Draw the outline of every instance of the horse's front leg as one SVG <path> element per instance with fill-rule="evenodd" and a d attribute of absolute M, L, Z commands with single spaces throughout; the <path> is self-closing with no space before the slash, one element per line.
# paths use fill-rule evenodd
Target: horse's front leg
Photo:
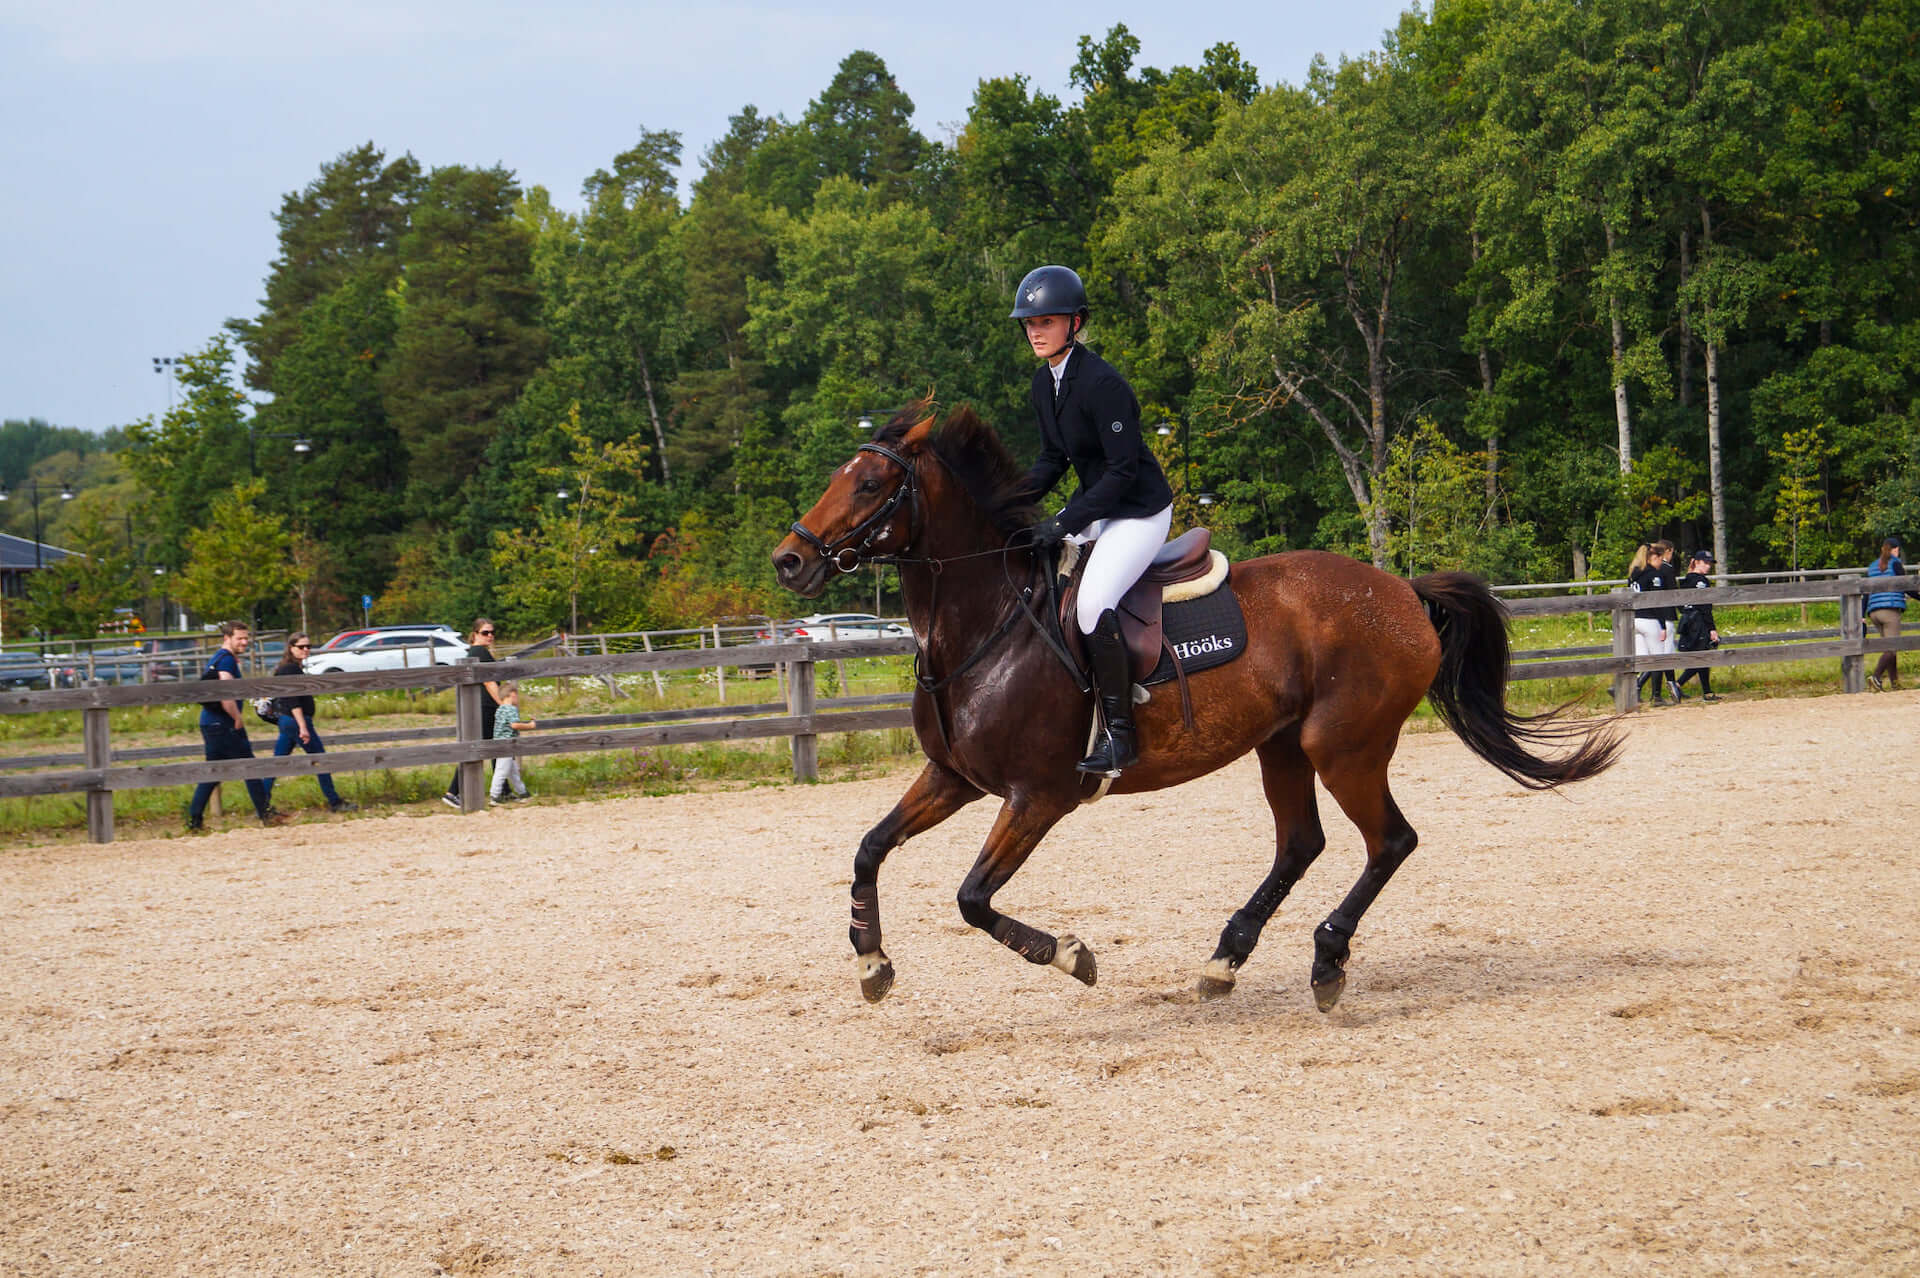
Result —
<path fill-rule="evenodd" d="M 1058 967 L 1090 987 L 1097 980 L 1094 953 L 1069 933 L 1057 938 L 992 909 L 991 898 L 1013 876 L 1047 832 L 1078 802 L 1072 798 L 1063 805 L 1016 795 L 1006 801 L 980 855 L 958 891 L 958 905 L 963 918 L 1032 963 Z"/>
<path fill-rule="evenodd" d="M 879 1002 L 890 991 L 894 977 L 892 966 L 882 947 L 876 878 L 881 864 L 892 849 L 943 821 L 984 793 L 943 765 L 930 761 L 893 810 L 864 836 L 855 857 L 852 884 L 852 918 L 849 935 L 852 942 L 863 996 L 870 1002 Z"/>

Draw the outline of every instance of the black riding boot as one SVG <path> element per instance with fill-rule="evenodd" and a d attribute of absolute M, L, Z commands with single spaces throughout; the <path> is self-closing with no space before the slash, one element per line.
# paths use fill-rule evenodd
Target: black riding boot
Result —
<path fill-rule="evenodd" d="M 1102 613 L 1093 632 L 1087 636 L 1091 668 L 1105 722 L 1105 731 L 1089 756 L 1076 765 L 1083 772 L 1115 775 L 1138 760 L 1132 712 L 1132 688 L 1131 665 L 1115 611 L 1110 609 Z"/>

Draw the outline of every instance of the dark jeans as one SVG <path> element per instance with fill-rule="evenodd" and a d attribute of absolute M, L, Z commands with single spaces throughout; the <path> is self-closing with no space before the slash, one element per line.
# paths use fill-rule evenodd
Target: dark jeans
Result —
<path fill-rule="evenodd" d="M 279 719 L 279 736 L 273 751 L 275 758 L 291 754 L 296 746 L 300 745 L 298 723 L 292 715 L 281 715 Z M 328 806 L 337 806 L 341 800 L 330 774 L 322 773 L 316 775 L 321 790 Z M 324 743 L 310 719 L 308 726 L 308 741 L 301 747 L 309 754 L 325 753 Z M 275 778 L 270 777 L 265 779 L 267 793 L 270 800 Z"/>
<path fill-rule="evenodd" d="M 485 707 L 483 702 L 482 727 L 482 739 L 489 740 L 494 739 L 494 717 L 495 707 Z M 457 765 L 455 771 L 445 793 L 457 798 L 461 795 L 460 770 Z"/>
<path fill-rule="evenodd" d="M 223 715 L 217 723 L 210 724 L 203 721 L 200 725 L 207 761 L 215 761 L 255 757 L 250 741 L 243 727 L 237 727 Z M 218 786 L 218 782 L 203 782 L 196 786 L 189 807 L 190 821 L 197 824 L 202 818 L 209 799 Z M 268 788 L 261 779 L 248 779 L 244 783 L 258 815 L 264 818 L 268 811 Z"/>

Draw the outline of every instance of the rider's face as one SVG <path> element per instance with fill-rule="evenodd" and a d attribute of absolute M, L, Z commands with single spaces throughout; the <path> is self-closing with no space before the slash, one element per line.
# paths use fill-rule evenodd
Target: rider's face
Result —
<path fill-rule="evenodd" d="M 1073 324 L 1071 315 L 1044 315 L 1024 318 L 1023 324 L 1028 341 L 1035 355 L 1049 362 L 1053 362 L 1066 353 L 1071 339 Z"/>

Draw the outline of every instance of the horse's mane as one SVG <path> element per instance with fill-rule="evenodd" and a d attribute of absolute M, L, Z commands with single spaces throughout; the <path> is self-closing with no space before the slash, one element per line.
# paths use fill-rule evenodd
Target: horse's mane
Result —
<path fill-rule="evenodd" d="M 1040 515 L 1035 496 L 1025 487 L 1026 470 L 1017 463 L 995 430 L 967 405 L 961 405 L 947 415 L 931 434 L 931 448 L 1000 533 L 1007 534 L 1032 525 Z M 932 409 L 924 402 L 905 407 L 873 434 L 873 442 L 897 447 L 908 431 Z"/>

